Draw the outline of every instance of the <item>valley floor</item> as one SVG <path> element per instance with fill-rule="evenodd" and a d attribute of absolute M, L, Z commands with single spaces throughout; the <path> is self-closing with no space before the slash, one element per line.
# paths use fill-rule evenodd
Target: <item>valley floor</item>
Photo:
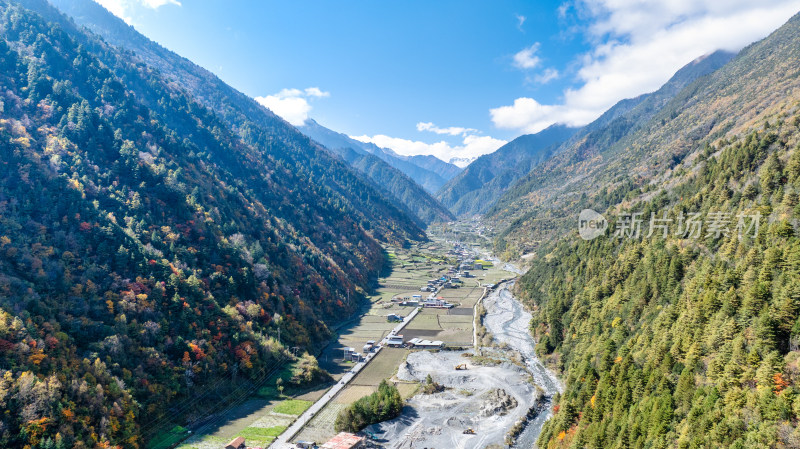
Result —
<path fill-rule="evenodd" d="M 451 309 L 421 309 L 414 317 L 408 317 L 416 308 L 402 306 L 391 300 L 429 294 L 419 290 L 428 280 L 443 275 L 453 261 L 445 257 L 452 245 L 442 239 L 410 249 L 388 248 L 393 270 L 379 284 L 363 314 L 339 327 L 337 337 L 318 357 L 320 365 L 334 376 L 334 392 L 329 384 L 295 397 L 309 402 L 294 415 L 274 413 L 281 400 L 251 399 L 214 425 L 189 438 L 177 449 L 200 449 L 220 447 L 238 435 L 246 436 L 248 446 L 293 447 L 274 439 L 289 428 L 279 441 L 325 441 L 335 435 L 334 422 L 339 412 L 353 402 L 374 392 L 382 380 L 391 379 L 408 403 L 400 418 L 365 429 L 376 447 L 451 447 L 476 448 L 503 443 L 511 428 L 532 410 L 533 419 L 518 437 L 522 447 L 531 447 L 550 412 L 550 397 L 561 388 L 555 377 L 541 365 L 533 352 L 533 341 L 527 330 L 530 316 L 513 297 L 505 284 L 501 284 L 493 291 L 484 288 L 520 274 L 516 267 L 495 260 L 495 265 L 476 272 L 459 289 L 441 289 L 436 295 L 457 306 Z M 355 364 L 343 358 L 345 348 L 355 348 L 357 352 L 370 340 L 379 342 L 399 325 L 385 319 L 391 313 L 405 318 L 402 333 L 405 339 L 417 338 L 443 341 L 450 350 L 436 353 L 384 347 L 353 375 Z M 474 348 L 475 306 L 482 298 L 486 309 L 483 324 L 493 338 L 491 346 Z M 432 395 L 421 394 L 421 383 L 429 373 L 448 390 Z M 467 370 L 455 371 L 454 366 L 467 363 Z M 469 428 L 475 429 L 475 435 L 463 434 Z M 307 413 L 302 412 L 319 400 Z"/>

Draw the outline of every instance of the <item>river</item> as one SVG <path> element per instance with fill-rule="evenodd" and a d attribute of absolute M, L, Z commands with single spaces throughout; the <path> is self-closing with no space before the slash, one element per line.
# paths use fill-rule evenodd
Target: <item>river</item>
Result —
<path fill-rule="evenodd" d="M 543 411 L 532 420 L 518 438 L 515 448 L 529 448 L 534 447 L 545 421 L 552 416 L 552 410 L 551 397 L 562 390 L 562 385 L 555 375 L 542 364 L 534 350 L 535 342 L 529 331 L 531 315 L 512 294 L 510 289 L 513 285 L 513 281 L 499 287 L 484 299 L 484 305 L 487 311 L 483 324 L 498 342 L 507 344 L 509 348 L 523 356 L 527 369 L 534 378 L 536 384 L 544 390 L 546 403 Z"/>

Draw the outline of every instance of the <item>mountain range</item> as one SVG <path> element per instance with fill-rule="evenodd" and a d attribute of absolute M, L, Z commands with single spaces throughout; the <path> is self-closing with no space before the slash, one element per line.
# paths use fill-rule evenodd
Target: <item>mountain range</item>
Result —
<path fill-rule="evenodd" d="M 719 51 L 712 54 L 701 57 L 681 69 L 663 86 L 655 92 L 620 101 L 595 121 L 582 127 L 574 128 L 561 125 L 554 125 L 538 133 L 520 136 L 494 152 L 480 157 L 469 163 L 461 173 L 454 177 L 436 192 L 436 198 L 457 216 L 485 214 L 510 222 L 517 218 L 503 209 L 509 201 L 530 190 L 527 184 L 539 180 L 533 174 L 533 168 L 543 163 L 551 164 L 566 154 L 589 151 L 588 147 L 609 146 L 648 120 L 683 88 L 695 80 L 719 68 L 733 57 L 732 53 Z M 538 213 L 523 206 L 514 210 L 533 216 Z"/>
<path fill-rule="evenodd" d="M 456 215 L 468 215 L 485 213 L 500 198 L 507 188 L 529 172 L 537 164 L 549 157 L 559 144 L 563 142 L 574 133 L 575 129 L 561 125 L 554 125 L 539 133 L 518 137 L 494 152 L 480 157 L 468 164 L 462 172 L 453 178 L 436 193 L 437 198 Z"/>
<path fill-rule="evenodd" d="M 362 142 L 341 133 L 336 132 L 322 126 L 312 119 L 308 119 L 304 125 L 297 127 L 300 131 L 334 151 L 351 150 L 361 153 L 372 154 L 405 174 L 432 194 L 436 192 L 448 181 L 462 171 L 459 167 L 429 155 L 402 156 L 390 149 L 379 147 L 375 144 Z"/>

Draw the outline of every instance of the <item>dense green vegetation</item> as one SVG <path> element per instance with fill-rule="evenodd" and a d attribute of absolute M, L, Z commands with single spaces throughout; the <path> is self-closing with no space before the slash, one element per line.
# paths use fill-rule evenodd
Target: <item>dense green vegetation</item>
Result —
<path fill-rule="evenodd" d="M 254 100 L 231 87 L 206 70 L 149 40 L 92 0 L 53 0 L 53 3 L 66 10 L 82 25 L 97 33 L 105 40 L 120 48 L 124 57 L 145 64 L 173 89 L 185 91 L 194 102 L 207 108 L 223 126 L 252 150 L 251 158 L 264 158 L 286 170 L 292 171 L 296 178 L 328 200 L 330 207 L 346 210 L 352 220 L 378 240 L 404 245 L 406 239 L 423 240 L 427 237 L 413 216 L 408 214 L 375 187 L 374 183 L 348 167 L 347 163 L 329 152 Z M 61 13 L 44 0 L 18 0 L 50 21 L 60 26 L 83 45 L 94 45 L 97 39 L 78 30 L 74 22 Z M 137 94 L 147 107 L 168 118 L 172 112 L 169 103 L 163 102 L 147 83 L 127 82 L 126 87 Z M 120 52 L 96 52 L 97 58 L 124 80 L 128 78 L 127 70 L 115 70 Z M 302 194 L 297 197 L 288 196 L 285 200 L 296 205 L 302 205 Z M 309 205 L 298 211 L 307 213 L 315 209 Z"/>
<path fill-rule="evenodd" d="M 397 388 L 393 385 L 388 384 L 386 380 L 382 380 L 377 391 L 352 403 L 340 412 L 336 419 L 335 426 L 335 431 L 357 432 L 372 424 L 396 418 L 402 412 L 403 404 L 402 398 Z"/>
<path fill-rule="evenodd" d="M 291 371 L 291 377 L 289 381 L 293 386 L 306 386 L 315 385 L 332 381 L 332 376 L 326 371 L 320 368 L 316 358 L 305 352 L 295 363 Z"/>
<path fill-rule="evenodd" d="M 693 448 L 798 447 L 800 407 L 800 249 L 797 226 L 800 215 L 800 99 L 795 95 L 774 95 L 773 87 L 781 92 L 798 92 L 786 86 L 796 85 L 800 18 L 796 17 L 769 38 L 744 50 L 742 54 L 710 77 L 689 86 L 675 97 L 684 106 L 654 116 L 654 120 L 626 139 L 630 144 L 648 139 L 658 151 L 651 151 L 650 166 L 657 183 L 650 175 L 620 180 L 609 167 L 594 174 L 595 192 L 577 200 L 604 213 L 612 221 L 607 235 L 585 242 L 573 231 L 551 243 L 540 243 L 530 271 L 519 281 L 519 293 L 534 311 L 532 325 L 540 355 L 562 373 L 567 385 L 564 394 L 556 399 L 556 416 L 545 424 L 539 445 L 551 448 Z M 686 122 L 706 116 L 725 103 L 728 123 L 715 130 L 702 124 L 687 130 Z M 612 236 L 630 213 L 642 213 L 642 234 L 635 238 Z M 680 231 L 681 219 L 698 212 L 703 226 L 696 239 Z M 648 237 L 651 213 L 671 220 L 666 237 L 660 229 Z M 751 227 L 750 216 L 760 216 L 758 233 Z M 635 146 L 625 157 L 633 159 L 642 155 Z M 739 215 L 743 215 L 743 233 L 738 232 Z M 712 223 L 720 224 L 728 232 L 717 232 Z M 677 129 L 685 129 L 693 139 L 689 139 Z"/>
<path fill-rule="evenodd" d="M 219 114 L 131 53 L 123 52 L 82 31 L 43 2 L 31 0 L 24 3 L 42 10 L 53 23 L 17 5 L 0 2 L 0 275 L 0 447 L 39 448 L 139 447 L 178 424 L 185 424 L 258 388 L 283 362 L 294 358 L 283 349 L 284 344 L 313 349 L 330 337 L 327 324 L 349 317 L 384 265 L 385 255 L 378 240 L 404 245 L 408 238 L 425 238 L 418 225 L 344 164 L 260 107 L 249 117 L 240 103 L 227 115 Z M 295 382 L 324 381 L 324 374 L 309 355 L 296 363 Z"/>
<path fill-rule="evenodd" d="M 639 202 L 629 210 L 645 213 L 667 210 L 672 218 L 680 213 L 730 211 L 732 216 L 759 212 L 766 217 L 756 238 L 738 238 L 733 217 L 729 235 L 716 238 L 704 229 L 700 240 L 663 238 L 658 233 L 648 240 L 599 238 L 591 242 L 564 240 L 520 281 L 527 299 L 538 308 L 533 325 L 541 354 L 549 355 L 566 374 L 567 388 L 554 419 L 546 425 L 542 438 L 553 447 L 623 448 L 634 447 L 794 447 L 800 435 L 795 429 L 800 409 L 799 369 L 800 349 L 800 244 L 792 222 L 799 217 L 800 153 L 796 138 L 799 116 L 777 129 L 751 133 L 745 139 L 718 143 L 721 153 L 701 163 L 699 174 L 669 193 L 662 191 L 651 200 Z M 789 148 L 786 138 L 787 133 L 795 143 Z M 715 153 L 716 145 L 705 152 Z"/>

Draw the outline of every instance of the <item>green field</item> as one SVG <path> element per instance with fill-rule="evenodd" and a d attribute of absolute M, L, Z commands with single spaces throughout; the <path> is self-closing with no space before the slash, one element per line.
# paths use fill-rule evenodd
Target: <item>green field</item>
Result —
<path fill-rule="evenodd" d="M 266 447 L 291 424 L 303 412 L 314 403 L 308 400 L 287 399 L 279 402 L 272 402 L 267 406 L 257 410 L 241 418 L 233 420 L 210 434 L 192 436 L 176 449 L 218 449 L 237 436 L 243 436 L 246 440 L 249 447 Z"/>
<path fill-rule="evenodd" d="M 291 399 L 283 401 L 275 406 L 272 411 L 274 413 L 299 416 L 312 405 L 312 401 Z"/>
<path fill-rule="evenodd" d="M 165 432 L 160 433 L 149 442 L 148 447 L 150 449 L 167 449 L 172 447 L 176 444 L 184 439 L 188 436 L 188 430 L 180 426 L 176 426 Z"/>

